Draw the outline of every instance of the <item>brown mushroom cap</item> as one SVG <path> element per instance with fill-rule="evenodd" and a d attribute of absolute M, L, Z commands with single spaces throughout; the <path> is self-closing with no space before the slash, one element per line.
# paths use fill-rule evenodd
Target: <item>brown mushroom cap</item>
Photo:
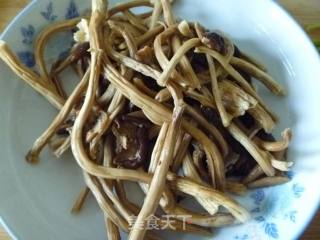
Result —
<path fill-rule="evenodd" d="M 114 164 L 120 166 L 131 169 L 136 169 L 146 164 L 148 152 L 148 128 L 150 127 L 150 123 L 144 119 L 139 118 L 131 116 L 122 115 L 122 116 L 115 120 L 113 127 L 113 133 L 116 138 L 117 145 L 116 150 L 116 155 L 113 160 Z"/>

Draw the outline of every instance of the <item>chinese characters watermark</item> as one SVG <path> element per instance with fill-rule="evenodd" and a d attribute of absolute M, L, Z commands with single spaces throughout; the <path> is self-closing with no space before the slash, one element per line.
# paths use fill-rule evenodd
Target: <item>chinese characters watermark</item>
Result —
<path fill-rule="evenodd" d="M 186 226 L 186 224 L 191 224 L 192 222 L 191 217 L 193 216 L 189 215 L 162 215 L 162 217 L 158 217 L 155 215 L 151 215 L 143 221 L 138 221 L 138 217 L 134 215 L 132 215 L 131 217 L 130 215 L 129 223 L 130 229 L 134 226 L 140 229 L 153 230 L 160 230 L 169 229 L 176 230 L 177 226 L 178 227 L 184 230 L 185 230 Z"/>

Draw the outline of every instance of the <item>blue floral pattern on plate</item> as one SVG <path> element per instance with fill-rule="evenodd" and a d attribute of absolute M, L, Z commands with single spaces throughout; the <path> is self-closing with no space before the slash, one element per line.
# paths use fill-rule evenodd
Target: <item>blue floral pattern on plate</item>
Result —
<path fill-rule="evenodd" d="M 77 6 L 73 0 L 71 0 L 67 9 L 67 11 L 65 15 L 66 20 L 67 19 L 71 19 L 79 16 L 79 14 Z"/>
<path fill-rule="evenodd" d="M 53 3 L 51 2 L 50 1 L 46 8 L 46 10 L 41 12 L 41 14 L 46 20 L 50 21 L 54 21 L 57 17 L 58 16 L 54 14 L 53 11 Z"/>
<path fill-rule="evenodd" d="M 302 194 L 305 190 L 305 188 L 301 185 L 297 183 L 293 184 L 292 188 L 294 195 L 295 198 L 299 198 L 303 195 Z"/>
<path fill-rule="evenodd" d="M 28 26 L 21 27 L 22 42 L 26 45 L 32 45 L 35 36 L 36 30 L 34 26 L 30 24 L 26 25 Z M 34 54 L 29 50 L 22 50 L 24 51 L 19 51 L 17 54 L 22 63 L 26 66 L 31 68 L 35 66 L 35 61 Z M 46 6 L 45 10 L 40 12 L 41 15 L 47 20 L 51 22 L 57 19 L 58 15 L 54 14 L 54 11 L 53 2 L 50 1 Z M 71 19 L 79 16 L 79 11 L 77 6 L 74 0 L 70 0 L 68 7 L 66 8 L 65 19 Z M 68 50 L 64 50 L 59 54 L 58 59 L 60 59 L 66 57 L 69 52 L 70 48 L 66 49 Z"/>
<path fill-rule="evenodd" d="M 267 222 L 267 220 L 262 216 L 260 216 L 254 219 L 258 222 L 259 222 L 264 229 L 265 234 L 272 238 L 276 239 L 280 236 L 279 235 L 276 223 L 271 222 Z"/>
<path fill-rule="evenodd" d="M 241 236 L 238 235 L 234 237 L 234 239 L 239 240 L 249 240 L 249 235 L 247 234 L 245 234 Z"/>
<path fill-rule="evenodd" d="M 35 66 L 35 61 L 34 54 L 32 52 L 28 51 L 21 51 L 17 53 L 18 56 L 22 63 L 28 67 L 32 68 L 33 67 Z"/>
<path fill-rule="evenodd" d="M 35 30 L 34 26 L 29 24 L 28 26 L 24 27 L 21 28 L 22 40 L 23 43 L 28 45 L 32 44 L 34 35 L 35 34 Z"/>
<path fill-rule="evenodd" d="M 298 212 L 297 210 L 292 210 L 294 211 L 290 211 L 284 215 L 285 219 L 289 219 L 291 222 L 296 223 L 296 216 Z"/>
<path fill-rule="evenodd" d="M 289 204 L 286 201 L 281 201 L 285 199 L 283 198 L 278 200 L 282 202 L 278 208 L 273 208 L 273 201 L 278 198 L 267 197 L 270 190 L 272 189 L 268 188 L 258 189 L 252 192 L 250 195 L 251 200 L 254 206 L 251 211 L 251 212 L 254 217 L 254 219 L 258 225 L 258 227 L 262 228 L 265 235 L 270 239 L 281 239 L 281 233 L 277 224 L 278 220 L 283 220 L 288 221 L 294 224 L 297 222 L 298 210 L 294 209 L 288 209 Z M 289 194 L 287 197 L 291 199 L 296 199 L 301 198 L 305 190 L 305 189 L 301 184 L 297 183 L 290 183 L 278 187 L 282 188 L 289 189 Z M 237 235 L 233 239 L 242 240 L 254 240 L 254 237 L 249 234 Z M 291 179 L 295 173 L 291 172 L 287 174 Z"/>

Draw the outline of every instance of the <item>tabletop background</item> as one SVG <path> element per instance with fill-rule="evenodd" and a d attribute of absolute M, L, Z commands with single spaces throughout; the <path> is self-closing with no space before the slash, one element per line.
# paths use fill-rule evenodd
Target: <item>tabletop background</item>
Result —
<path fill-rule="evenodd" d="M 297 20 L 302 26 L 306 26 L 310 24 L 320 23 L 320 0 L 278 0 L 278 2 L 286 8 Z M 5 27 L 19 11 L 25 7 L 31 0 L 0 0 L 0 34 Z M 306 240 L 316 240 L 320 239 L 320 210 L 317 214 L 306 230 L 301 239 Z M 11 239 L 6 233 L 4 229 L 0 226 L 0 240 L 9 240 Z M 316 33 L 312 33 L 319 37 L 320 37 L 320 32 Z"/>

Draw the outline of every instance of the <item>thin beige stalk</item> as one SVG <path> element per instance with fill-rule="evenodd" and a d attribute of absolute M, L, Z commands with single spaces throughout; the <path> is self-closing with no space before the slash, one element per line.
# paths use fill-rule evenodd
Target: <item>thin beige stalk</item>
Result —
<path fill-rule="evenodd" d="M 179 170 L 183 161 L 187 153 L 190 143 L 192 139 L 192 137 L 187 133 L 185 133 L 183 137 L 180 145 L 175 156 L 171 170 L 175 173 Z"/>
<path fill-rule="evenodd" d="M 257 143 L 258 146 L 267 151 L 274 152 L 283 151 L 281 150 L 287 149 L 292 138 L 292 132 L 291 130 L 287 128 L 281 133 L 282 137 L 282 139 L 281 140 L 272 142 L 264 141 L 256 137 L 252 139 Z"/>
<path fill-rule="evenodd" d="M 44 147 L 48 142 L 49 140 L 57 130 L 61 124 L 65 121 L 74 106 L 74 105 L 78 100 L 87 85 L 88 80 L 90 72 L 91 71 L 87 71 L 81 82 L 78 85 L 70 96 L 67 100 L 65 104 L 60 111 L 51 124 L 42 134 L 35 142 L 32 148 L 28 153 L 26 157 L 27 161 L 31 163 L 37 163 L 39 159 L 39 154 Z"/>
<path fill-rule="evenodd" d="M 151 0 L 135 0 L 128 2 L 115 5 L 115 6 L 109 9 L 108 10 L 106 16 L 107 14 L 107 18 L 109 18 L 114 15 L 120 12 L 122 12 L 128 9 L 144 6 L 148 7 L 152 7 L 153 6 L 150 1 Z"/>
<path fill-rule="evenodd" d="M 217 108 L 220 114 L 221 120 L 223 124 L 225 127 L 229 125 L 230 121 L 230 119 L 227 113 L 223 104 L 221 95 L 220 93 L 218 84 L 216 71 L 215 64 L 212 58 L 209 54 L 206 54 L 206 58 L 208 63 L 210 76 L 211 80 L 212 94 L 214 98 Z M 201 40 L 204 36 L 203 28 L 199 23 L 195 23 L 194 25 L 197 35 Z"/>
<path fill-rule="evenodd" d="M 208 198 L 214 200 L 218 204 L 226 208 L 232 215 L 236 217 L 239 221 L 244 222 L 248 220 L 250 216 L 247 210 L 240 206 L 240 205 L 230 198 L 218 191 L 213 189 L 213 188 L 200 185 L 186 178 L 175 176 L 169 174 L 168 179 L 171 187 L 176 190 L 186 193 L 189 195 L 196 197 L 200 196 L 204 198 Z"/>
<path fill-rule="evenodd" d="M 103 195 L 102 192 L 101 186 L 99 186 L 99 182 L 96 178 L 91 176 L 86 173 L 84 173 L 85 182 L 95 197 L 100 207 L 104 213 L 105 214 L 120 228 L 124 231 L 127 232 L 129 231 L 129 226 L 125 219 L 124 219 L 120 216 L 110 200 Z"/>
<path fill-rule="evenodd" d="M 58 158 L 59 158 L 70 148 L 71 144 L 71 138 L 69 135 L 64 141 L 58 148 L 54 150 L 54 155 Z"/>
<path fill-rule="evenodd" d="M 265 177 L 254 181 L 247 184 L 248 187 L 251 188 L 257 188 L 268 187 L 277 185 L 286 183 L 290 180 L 289 179 L 288 177 L 277 176 L 273 176 L 275 177 Z"/>
<path fill-rule="evenodd" d="M 36 63 L 39 68 L 42 77 L 49 82 L 49 76 L 44 59 L 44 56 L 45 46 L 50 38 L 55 34 L 59 32 L 71 30 L 73 28 L 78 24 L 81 19 L 80 17 L 72 19 L 62 21 L 55 23 L 54 23 L 43 29 L 39 34 L 36 39 L 35 45 L 35 59 Z"/>
<path fill-rule="evenodd" d="M 72 208 L 71 211 L 74 214 L 78 214 L 82 209 L 86 199 L 87 199 L 88 196 L 90 192 L 90 190 L 87 186 L 82 190 L 81 191 L 78 196 L 74 203 Z"/>
<path fill-rule="evenodd" d="M 226 61 L 224 56 L 223 56 L 219 53 L 213 50 L 206 47 L 197 47 L 194 52 L 208 54 L 219 62 L 222 66 L 237 82 L 243 89 L 245 91 L 252 96 L 257 99 L 261 106 L 271 115 L 273 119 L 276 119 L 276 117 L 267 107 L 264 103 L 261 98 L 248 82 L 227 62 Z"/>
<path fill-rule="evenodd" d="M 262 175 L 264 174 L 264 172 L 258 163 L 248 174 L 242 181 L 245 185 L 246 184 L 250 182 L 252 182 L 258 178 Z"/>
<path fill-rule="evenodd" d="M 110 240 L 121 240 L 119 229 L 117 225 L 113 223 L 113 222 L 110 218 L 105 216 L 105 220 L 107 232 L 107 239 Z"/>
<path fill-rule="evenodd" d="M 181 55 L 181 59 L 177 60 L 178 62 L 178 64 L 181 69 L 182 75 L 188 79 L 189 83 L 191 88 L 200 88 L 200 81 L 194 71 L 188 59 L 184 54 L 182 57 Z M 182 47 L 180 38 L 178 36 L 174 36 L 172 40 L 172 44 L 173 50 L 175 53 L 175 54 L 179 54 L 179 52 L 181 48 Z"/>
<path fill-rule="evenodd" d="M 275 172 L 275 171 L 271 164 L 270 160 L 263 155 L 261 151 L 256 144 L 255 144 L 233 123 L 231 123 L 228 128 L 228 129 L 231 134 L 238 142 L 242 144 L 242 145 L 252 156 L 257 162 L 263 170 L 267 176 L 274 176 Z"/>
<path fill-rule="evenodd" d="M 191 106 L 187 105 L 186 108 L 186 112 L 198 122 L 198 123 L 209 131 L 218 143 L 223 156 L 226 156 L 228 153 L 228 146 L 226 141 L 222 135 L 219 131 L 214 125 L 209 123 L 202 115 L 193 108 Z"/>
<path fill-rule="evenodd" d="M 194 165 L 191 157 L 189 153 L 188 152 L 183 161 L 182 168 L 185 176 L 193 180 L 194 181 L 203 185 L 207 185 L 201 178 L 198 173 Z M 198 197 L 196 197 L 196 199 L 210 215 L 213 215 L 217 213 L 218 211 L 219 204 L 216 203 L 207 198 L 203 198 L 200 196 Z"/>
<path fill-rule="evenodd" d="M 26 67 L 18 60 L 17 56 L 13 53 L 9 47 L 4 41 L 0 40 L 0 57 L 10 68 L 13 72 L 23 80 L 44 97 L 54 106 L 59 109 L 63 106 L 65 101 L 62 97 L 58 95 L 53 85 L 47 82 L 36 74 L 30 69 Z"/>
<path fill-rule="evenodd" d="M 125 10 L 123 13 L 131 24 L 141 31 L 143 33 L 147 32 L 148 30 L 148 29 L 144 24 L 141 18 L 138 17 L 129 10 Z"/>
<path fill-rule="evenodd" d="M 268 88 L 274 93 L 281 96 L 285 95 L 285 92 L 281 86 L 269 75 L 265 72 L 261 70 L 253 64 L 249 62 L 242 59 L 236 57 L 232 57 L 230 62 L 231 64 L 240 68 L 247 72 L 255 78 L 259 80 Z"/>
<path fill-rule="evenodd" d="M 169 0 L 160 0 L 162 4 L 163 13 L 164 17 L 166 23 L 169 27 L 174 25 L 176 23 L 172 10 L 171 5 Z"/>
<path fill-rule="evenodd" d="M 151 18 L 149 24 L 149 28 L 152 29 L 156 26 L 157 23 L 160 19 L 162 11 L 162 5 L 160 0 L 155 0 L 154 2 L 154 6 Z"/>
<path fill-rule="evenodd" d="M 173 159 L 174 146 L 177 134 L 181 124 L 181 115 L 184 111 L 179 109 L 179 108 L 175 110 L 177 115 L 174 115 L 172 121 L 169 126 L 165 142 L 162 149 L 159 161 L 155 170 L 154 176 L 150 184 L 148 193 L 145 198 L 144 203 L 136 221 L 136 222 L 130 232 L 128 239 L 134 240 L 138 240 L 143 239 L 147 228 L 141 228 L 141 226 L 145 226 L 145 219 L 149 216 L 153 214 L 156 210 L 158 206 L 166 180 L 166 176 L 170 166 Z"/>
<path fill-rule="evenodd" d="M 191 49 L 200 44 L 201 40 L 197 38 L 193 38 L 186 41 L 176 52 L 167 65 L 164 69 L 162 73 L 157 81 L 157 82 L 160 86 L 164 86 L 169 79 L 170 77 L 173 73 L 176 66 L 183 58 L 186 53 L 187 52 Z"/>
<path fill-rule="evenodd" d="M 158 92 L 155 97 L 155 99 L 161 103 L 167 101 L 171 99 L 171 95 L 168 89 L 166 88 L 164 88 Z"/>

